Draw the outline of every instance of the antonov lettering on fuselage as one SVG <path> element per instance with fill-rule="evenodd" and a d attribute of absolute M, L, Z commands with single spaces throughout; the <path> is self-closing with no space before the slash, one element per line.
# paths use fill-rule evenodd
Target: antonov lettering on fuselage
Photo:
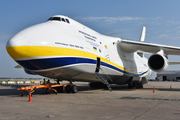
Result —
<path fill-rule="evenodd" d="M 147 83 L 146 77 L 151 74 L 151 70 L 157 72 L 161 72 L 166 70 L 170 64 L 179 64 L 179 62 L 168 62 L 168 55 L 180 55 L 180 48 L 170 46 L 147 43 L 144 42 L 146 29 L 144 26 L 141 35 L 140 41 L 132 41 L 123 39 L 116 37 L 112 37 L 101 34 L 87 27 L 68 17 L 60 15 L 56 15 L 48 19 L 46 22 L 32 26 L 21 31 L 9 40 L 6 47 L 9 54 L 19 65 L 23 67 L 26 73 L 40 75 L 46 77 L 53 78 L 58 80 L 77 81 L 91 82 L 91 86 L 95 85 L 96 82 L 102 82 L 108 86 L 111 90 L 109 83 L 122 84 L 127 84 L 131 87 L 141 88 L 143 83 Z M 145 51 L 147 53 L 152 53 L 149 59 L 145 58 L 144 55 Z"/>

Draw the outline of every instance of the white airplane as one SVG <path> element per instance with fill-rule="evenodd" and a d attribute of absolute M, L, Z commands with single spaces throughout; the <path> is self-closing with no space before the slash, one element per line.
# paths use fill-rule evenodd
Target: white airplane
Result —
<path fill-rule="evenodd" d="M 50 18 L 44 23 L 38 24 L 25 29 L 21 31 L 11 38 L 8 42 L 6 48 L 9 54 L 19 65 L 23 67 L 26 73 L 31 74 L 35 74 L 40 75 L 46 77 L 57 79 L 57 81 L 65 80 L 69 81 L 72 85 L 66 87 L 67 92 L 77 92 L 77 87 L 71 83 L 77 81 L 91 82 L 90 85 L 92 87 L 96 87 L 101 84 L 99 82 L 106 84 L 110 91 L 111 89 L 110 84 L 126 84 L 130 87 L 142 88 L 143 84 L 147 83 L 146 77 L 151 75 L 151 70 L 157 72 L 162 72 L 166 70 L 170 64 L 180 64 L 180 62 L 168 62 L 168 55 L 180 55 L 180 47 L 174 47 L 170 46 L 147 43 L 144 42 L 146 29 L 144 26 L 141 35 L 140 41 L 133 41 L 122 39 L 122 38 L 106 36 L 99 33 L 68 17 L 60 15 L 57 15 Z M 144 53 L 153 53 L 148 59 L 144 57 Z"/>

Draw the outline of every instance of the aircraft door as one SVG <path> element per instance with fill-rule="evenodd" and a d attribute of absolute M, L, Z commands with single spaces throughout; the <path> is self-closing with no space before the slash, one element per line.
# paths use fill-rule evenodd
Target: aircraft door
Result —
<path fill-rule="evenodd" d="M 101 62 L 99 57 L 97 57 L 97 61 L 96 68 L 95 72 L 99 72 L 100 66 L 100 62 Z"/>

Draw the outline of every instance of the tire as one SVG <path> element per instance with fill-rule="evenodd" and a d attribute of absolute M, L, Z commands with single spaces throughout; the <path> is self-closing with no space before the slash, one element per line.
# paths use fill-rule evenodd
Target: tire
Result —
<path fill-rule="evenodd" d="M 71 92 L 73 93 L 77 93 L 78 89 L 76 85 L 73 85 L 71 88 Z"/>
<path fill-rule="evenodd" d="M 103 83 L 101 82 L 92 82 L 88 84 L 90 85 L 89 86 L 92 88 L 99 89 L 108 87 Z"/>
<path fill-rule="evenodd" d="M 132 87 L 131 83 L 129 83 L 128 86 L 129 89 L 132 89 L 133 85 Z"/>
<path fill-rule="evenodd" d="M 63 87 L 64 86 L 61 86 L 57 88 L 57 92 L 59 93 L 63 93 L 64 92 Z"/>
<path fill-rule="evenodd" d="M 71 93 L 71 87 L 72 86 L 68 85 L 65 87 L 66 93 Z"/>
<path fill-rule="evenodd" d="M 135 89 L 139 89 L 143 88 L 143 84 L 140 82 L 133 82 L 133 87 L 137 88 Z"/>
<path fill-rule="evenodd" d="M 90 82 L 89 85 L 91 88 L 95 88 L 95 87 L 94 83 Z"/>

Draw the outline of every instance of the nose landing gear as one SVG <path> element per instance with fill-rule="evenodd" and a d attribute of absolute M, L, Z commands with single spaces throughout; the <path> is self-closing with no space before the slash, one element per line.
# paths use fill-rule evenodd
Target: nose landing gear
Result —
<path fill-rule="evenodd" d="M 78 86 L 71 84 L 73 85 L 68 85 L 65 87 L 65 91 L 68 93 L 77 93 L 78 88 L 76 87 Z"/>
<path fill-rule="evenodd" d="M 68 86 L 67 84 L 66 87 L 64 87 L 58 88 L 58 92 L 61 91 L 61 92 L 72 93 L 77 93 L 78 89 L 77 86 L 72 83 L 72 81 L 68 81 L 70 82 Z M 59 79 L 56 80 L 58 85 L 59 84 L 61 83 L 59 82 L 63 80 L 58 80 Z M 64 92 L 64 90 L 65 90 L 65 91 Z"/>

